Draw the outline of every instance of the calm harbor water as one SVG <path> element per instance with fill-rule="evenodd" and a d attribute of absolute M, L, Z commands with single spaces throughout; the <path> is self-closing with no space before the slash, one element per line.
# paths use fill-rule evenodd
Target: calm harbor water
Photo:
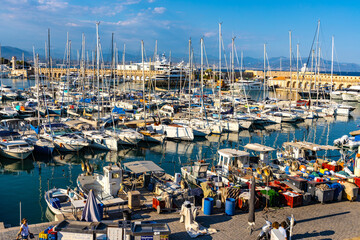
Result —
<path fill-rule="evenodd" d="M 158 164 L 166 171 L 171 174 L 179 172 L 182 165 L 201 158 L 206 158 L 210 161 L 217 160 L 216 153 L 218 149 L 230 147 L 242 150 L 244 145 L 250 142 L 256 142 L 277 148 L 281 147 L 282 143 L 294 139 L 305 140 L 321 144 L 332 144 L 333 140 L 359 128 L 360 120 L 360 109 L 357 108 L 350 118 L 341 117 L 310 120 L 294 125 L 288 124 L 268 126 L 262 130 L 248 131 L 243 131 L 237 134 L 210 135 L 207 139 L 199 139 L 193 142 L 178 142 L 168 141 L 161 145 L 150 145 L 144 144 L 137 147 L 123 148 L 118 152 L 102 152 L 86 149 L 78 153 L 54 156 L 50 158 L 35 155 L 27 160 L 17 161 L 0 158 L 0 221 L 6 224 L 19 225 L 20 213 L 19 206 L 21 201 L 22 208 L 21 217 L 27 217 L 30 223 L 36 223 L 48 220 L 46 211 L 47 207 L 43 197 L 46 190 L 53 187 L 76 187 L 76 178 L 81 172 L 81 161 L 87 161 L 95 166 L 96 171 L 102 172 L 102 167 L 117 161 L 122 162 L 141 160 L 151 160 Z M 19 88 L 23 88 L 23 82 L 19 80 L 7 80 L 2 83 Z M 30 85 L 34 85 L 34 81 L 29 80 L 26 84 Z M 353 106 L 360 107 L 358 103 L 354 103 Z M 335 154 L 334 159 L 340 156 Z"/>

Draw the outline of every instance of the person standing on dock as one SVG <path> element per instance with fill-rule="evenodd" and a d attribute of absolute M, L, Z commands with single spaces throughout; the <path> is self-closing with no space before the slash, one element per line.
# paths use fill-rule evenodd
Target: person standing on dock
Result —
<path fill-rule="evenodd" d="M 17 239 L 29 239 L 29 235 L 31 239 L 33 235 L 34 234 L 30 233 L 30 232 L 27 220 L 26 218 L 23 218 L 21 222 L 22 223 L 20 227 L 20 229 L 17 235 Z"/>

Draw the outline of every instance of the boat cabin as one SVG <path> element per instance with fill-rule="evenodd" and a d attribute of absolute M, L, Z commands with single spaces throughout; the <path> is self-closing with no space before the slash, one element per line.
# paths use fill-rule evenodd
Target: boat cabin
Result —
<path fill-rule="evenodd" d="M 103 180 L 103 188 L 105 193 L 110 195 L 112 196 L 116 196 L 120 189 L 122 181 L 122 169 L 116 166 L 106 166 L 104 167 L 103 168 L 104 175 Z"/>
<path fill-rule="evenodd" d="M 276 151 L 275 150 L 274 148 L 263 145 L 256 143 L 250 143 L 243 147 L 245 148 L 245 149 L 253 151 L 259 153 L 258 156 L 258 161 L 260 161 L 266 165 L 269 165 L 270 163 L 270 158 L 269 156 L 272 151 Z"/>
<path fill-rule="evenodd" d="M 313 143 L 307 142 L 286 142 L 283 144 L 284 152 L 284 157 L 287 158 L 300 159 L 304 159 L 309 161 L 318 159 L 317 158 L 317 151 L 319 151 L 320 150 L 319 145 Z"/>
<path fill-rule="evenodd" d="M 303 141 L 301 142 L 286 142 L 282 145 L 284 149 L 282 153 L 283 154 L 282 158 L 292 158 L 298 160 L 303 159 L 308 161 L 315 160 L 319 157 L 318 156 L 317 153 L 322 150 L 338 150 L 338 148 L 333 146 L 325 145 L 320 145 L 308 142 Z"/>
<path fill-rule="evenodd" d="M 203 161 L 199 161 L 195 162 L 192 170 L 194 171 L 192 173 L 195 178 L 207 178 L 207 171 L 210 163 L 207 163 Z"/>
<path fill-rule="evenodd" d="M 229 148 L 227 149 L 221 149 L 218 151 L 219 155 L 219 160 L 217 168 L 219 172 L 220 170 L 224 175 L 228 175 L 231 168 L 235 168 L 239 169 L 241 168 L 248 167 L 250 163 L 250 157 L 249 159 L 250 154 L 247 152 Z"/>

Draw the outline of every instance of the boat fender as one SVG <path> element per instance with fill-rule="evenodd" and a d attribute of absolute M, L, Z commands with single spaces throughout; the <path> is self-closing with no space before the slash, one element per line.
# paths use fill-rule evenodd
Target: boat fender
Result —
<path fill-rule="evenodd" d="M 268 176 L 266 177 L 270 176 L 271 172 L 268 168 L 265 168 L 264 171 L 265 176 Z"/>

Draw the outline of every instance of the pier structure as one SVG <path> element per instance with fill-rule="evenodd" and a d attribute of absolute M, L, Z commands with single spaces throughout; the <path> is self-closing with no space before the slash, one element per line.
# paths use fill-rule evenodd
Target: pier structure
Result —
<path fill-rule="evenodd" d="M 83 77 L 83 72 L 86 72 L 85 73 L 85 77 L 88 76 L 94 76 L 96 73 L 96 69 L 87 69 L 84 71 L 82 69 L 72 68 L 68 69 L 64 68 L 51 68 L 53 69 L 45 68 L 41 68 L 41 73 L 48 77 L 49 78 L 51 72 L 51 77 L 55 79 L 58 79 L 62 77 L 62 76 L 66 76 L 67 70 L 71 73 L 78 73 L 79 77 Z M 112 73 L 118 76 L 123 77 L 124 74 L 126 79 L 140 80 L 142 76 L 143 72 L 142 70 L 124 70 L 112 69 L 114 70 L 108 69 L 100 69 L 100 75 L 103 76 L 110 76 L 111 74 Z M 162 74 L 165 72 L 161 71 L 150 70 L 144 70 L 144 72 L 145 78 L 152 77 L 156 75 Z"/>
<path fill-rule="evenodd" d="M 314 89 L 317 87 L 331 87 L 331 74 L 318 74 L 317 76 L 312 72 L 300 72 L 299 74 L 292 72 L 292 80 L 290 80 L 290 72 L 284 71 L 270 71 L 272 72 L 267 72 L 266 76 L 268 79 L 267 81 L 269 86 L 275 86 L 279 88 L 287 89 L 298 89 L 307 90 Z M 333 89 L 336 90 L 350 87 L 356 85 L 360 84 L 360 76 L 347 76 L 333 75 Z M 253 77 L 263 78 L 263 71 L 246 71 L 248 72 L 252 72 Z"/>

